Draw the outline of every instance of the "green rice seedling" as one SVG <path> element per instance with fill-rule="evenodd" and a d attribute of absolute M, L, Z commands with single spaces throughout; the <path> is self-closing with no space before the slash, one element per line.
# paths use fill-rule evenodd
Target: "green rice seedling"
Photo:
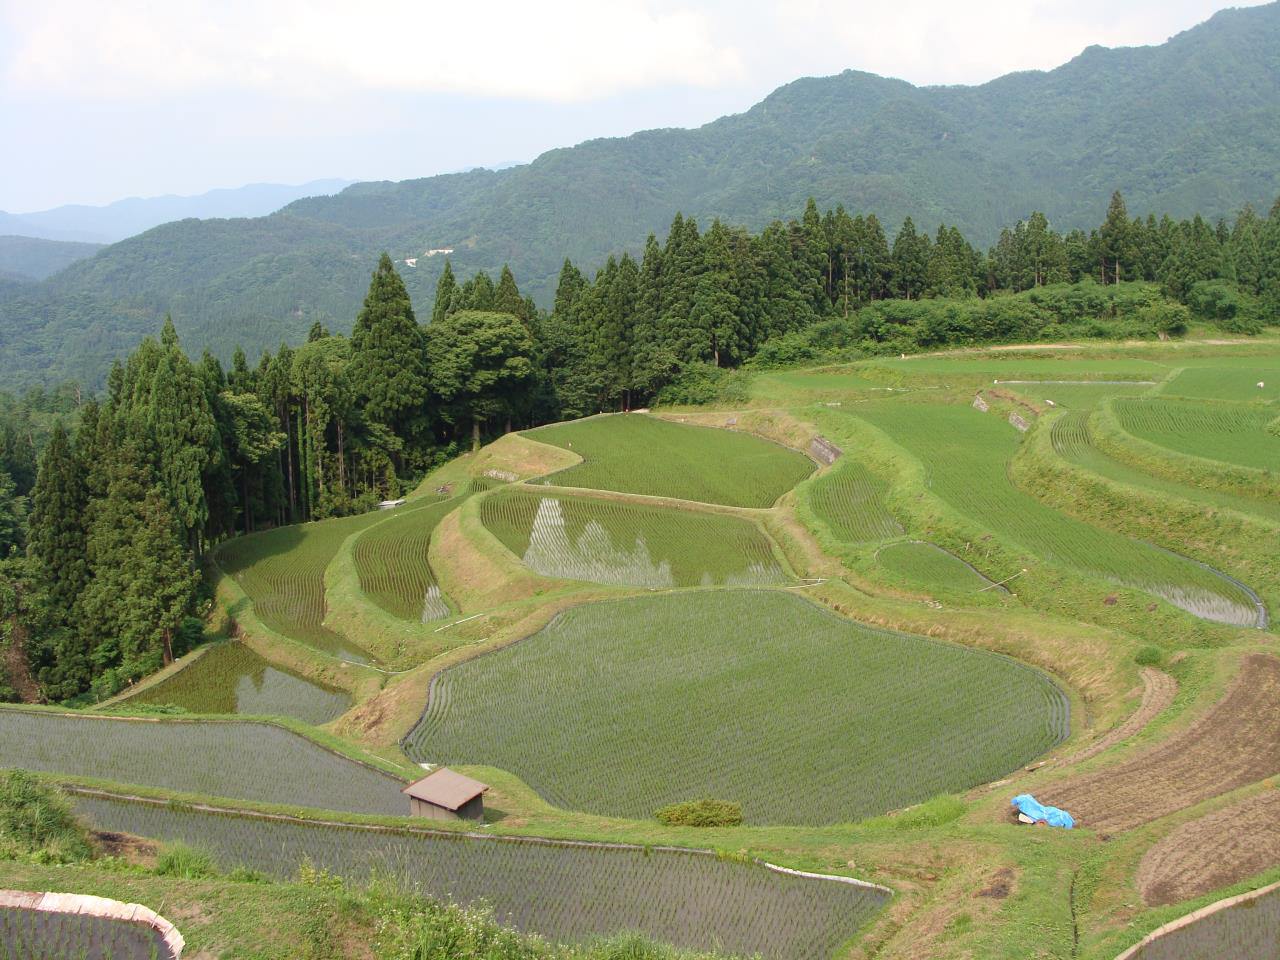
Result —
<path fill-rule="evenodd" d="M 816 480 L 811 488 L 811 504 L 816 517 L 826 525 L 839 540 L 850 543 L 873 542 L 902 535 L 903 529 L 882 500 L 888 486 L 860 463 L 846 457 L 829 473 Z"/>
<path fill-rule="evenodd" d="M 1097 447 L 1094 441 L 1087 411 L 1072 411 L 1057 419 L 1052 426 L 1051 439 L 1055 452 L 1068 461 L 1099 475 L 1118 482 L 1175 496 L 1210 507 L 1226 508 L 1274 522 L 1280 522 L 1280 503 L 1237 495 L 1206 486 L 1194 486 L 1148 473 L 1112 457 Z"/>
<path fill-rule="evenodd" d="M 428 622 L 449 616 L 451 611 L 428 562 L 429 539 L 441 520 L 459 506 L 470 491 L 457 498 L 422 504 L 407 504 L 396 509 L 391 516 L 372 525 L 358 536 L 351 549 L 361 589 L 368 599 L 391 615 L 405 620 Z"/>
<path fill-rule="evenodd" d="M 298 734 L 268 723 L 133 720 L 5 709 L 0 711 L 0 762 L 5 766 L 232 799 L 361 813 L 398 815 L 406 812 L 401 780 L 331 751 Z"/>
<path fill-rule="evenodd" d="M 1280 408 L 1271 405 L 1204 402 L 1160 398 L 1156 399 L 1121 399 L 1112 402 L 1112 409 L 1124 430 L 1136 437 L 1181 453 L 1263 470 L 1280 471 L 1280 436 L 1267 431 L 1267 425 L 1280 414 Z"/>
<path fill-rule="evenodd" d="M 746 507 L 767 507 L 813 471 L 815 464 L 802 454 L 754 436 L 726 430 L 680 424 L 638 414 L 597 417 L 539 428 L 525 433 L 529 438 L 568 449 L 583 457 L 584 462 L 551 475 L 546 483 Z"/>
<path fill-rule="evenodd" d="M 1251 594 L 1235 582 L 1206 567 L 1157 547 L 1087 524 L 1052 509 L 1011 483 L 1006 469 L 1021 436 L 1002 419 L 965 406 L 880 402 L 860 405 L 856 414 L 886 432 L 925 465 L 931 491 L 961 514 L 1042 560 L 1148 592 L 1203 619 L 1243 626 L 1256 626 L 1260 614 Z"/>
<path fill-rule="evenodd" d="M 346 537 L 387 517 L 381 511 L 279 528 L 236 538 L 219 547 L 215 555 L 218 566 L 234 578 L 251 600 L 257 617 L 270 629 L 333 656 L 359 663 L 369 663 L 371 656 L 347 638 L 325 627 L 324 574 Z"/>
<path fill-rule="evenodd" d="M 1234 960 L 1273 960 L 1280 955 L 1280 887 L 1266 893 L 1208 914 L 1201 918 L 1163 934 L 1138 949 L 1131 960 L 1201 960 L 1205 958 L 1230 958 Z"/>
<path fill-rule="evenodd" d="M 1218 357 L 1189 361 L 1187 368 L 1182 370 L 1163 388 L 1162 393 L 1169 396 L 1235 401 L 1272 402 L 1280 400 L 1280 357 L 1251 356 L 1230 358 Z"/>
<path fill-rule="evenodd" d="M 450 668 L 437 676 L 423 718 L 404 744 L 411 757 L 420 761 L 485 764 L 513 771 L 555 805 L 596 813 L 646 818 L 661 806 L 704 795 L 740 804 L 747 823 L 827 824 L 851 821 L 1000 777 L 1057 744 L 1068 732 L 1068 702 L 1062 691 L 1040 673 L 999 656 L 857 625 L 790 593 L 770 590 L 728 590 L 653 596 L 574 607 L 527 640 Z"/>
<path fill-rule="evenodd" d="M 888 901 L 886 890 L 839 880 L 800 876 L 698 852 L 560 843 L 513 838 L 379 831 L 206 813 L 95 798 L 79 798 L 76 806 L 96 827 L 174 842 L 200 843 L 225 864 L 239 864 L 283 879 L 295 876 L 301 863 L 360 884 L 376 875 L 432 897 L 465 905 L 487 902 L 500 923 L 559 942 L 583 942 L 629 930 L 679 947 L 786 960 L 826 960 Z"/>
<path fill-rule="evenodd" d="M 564 495 L 544 495 L 527 488 L 513 487 L 488 496 L 481 505 L 481 521 L 501 542 L 535 572 L 547 576 L 653 588 L 733 584 L 777 584 L 787 580 L 768 537 L 754 524 L 738 517 L 637 504 L 612 499 Z"/>
<path fill-rule="evenodd" d="M 1054 406 L 1072 410 L 1091 410 L 1109 398 L 1121 396 L 1138 396 L 1152 392 L 1157 386 L 1153 383 L 1125 383 L 1103 382 L 1099 383 L 1040 381 L 1041 382 L 1009 384 L 1007 388 L 1025 397 L 1050 403 Z"/>
<path fill-rule="evenodd" d="M 213 645 L 190 664 L 166 679 L 142 690 L 126 699 L 130 707 L 142 704 L 171 704 L 193 713 L 289 716 L 316 725 L 326 723 L 345 712 L 351 706 L 351 697 L 344 692 L 331 690 L 270 664 L 241 643 L 226 642 Z"/>
<path fill-rule="evenodd" d="M 884 569 L 899 577 L 924 586 L 969 593 L 993 587 L 993 582 L 964 561 L 934 544 L 922 541 L 904 541 L 884 546 L 876 554 L 876 560 Z"/>
<path fill-rule="evenodd" d="M 7 960 L 173 960 L 174 954 L 159 932 L 144 924 L 91 915 L 0 906 L 0 958 Z"/>

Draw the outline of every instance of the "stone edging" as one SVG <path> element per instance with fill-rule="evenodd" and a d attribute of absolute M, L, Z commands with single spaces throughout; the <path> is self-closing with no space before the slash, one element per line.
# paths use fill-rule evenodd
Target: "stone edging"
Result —
<path fill-rule="evenodd" d="M 168 921 L 145 906 L 89 895 L 49 892 L 35 892 L 0 890 L 0 907 L 4 907 L 43 912 L 93 916 L 117 921 L 144 925 L 156 931 L 169 949 L 171 958 L 178 960 L 186 944 L 179 931 Z"/>
<path fill-rule="evenodd" d="M 1164 936 L 1191 925 L 1219 912 L 1251 900 L 1257 899 L 1280 890 L 1280 881 L 1265 887 L 1212 903 L 1163 925 L 1150 933 L 1137 943 L 1118 956 L 1115 960 L 1137 960 L 1143 948 L 1155 942 Z"/>

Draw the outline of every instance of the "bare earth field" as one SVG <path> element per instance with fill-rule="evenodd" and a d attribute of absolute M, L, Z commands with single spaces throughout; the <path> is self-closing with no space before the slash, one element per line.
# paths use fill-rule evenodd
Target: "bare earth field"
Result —
<path fill-rule="evenodd" d="M 1122 743 L 1141 732 L 1149 723 L 1172 703 L 1177 691 L 1177 683 L 1174 678 L 1152 667 L 1144 667 L 1141 671 L 1143 694 L 1139 707 L 1126 721 L 1086 747 L 1060 761 L 1060 765 L 1069 766 L 1088 760 L 1117 744 Z"/>

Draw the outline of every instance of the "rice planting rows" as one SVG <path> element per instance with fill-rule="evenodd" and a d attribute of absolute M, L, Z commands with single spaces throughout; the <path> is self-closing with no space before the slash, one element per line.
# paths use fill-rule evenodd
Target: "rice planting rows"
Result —
<path fill-rule="evenodd" d="M 920 541 L 905 541 L 888 545 L 877 552 L 876 559 L 879 564 L 891 573 L 922 585 L 970 593 L 993 587 L 993 583 L 970 565 L 947 551 L 931 543 Z"/>
<path fill-rule="evenodd" d="M 386 517 L 381 511 L 366 514 L 278 528 L 233 539 L 218 549 L 215 559 L 222 570 L 233 577 L 252 601 L 255 614 L 266 627 L 330 655 L 359 663 L 370 663 L 369 654 L 343 636 L 325 627 L 324 573 L 346 537 Z"/>
<path fill-rule="evenodd" d="M 901 535 L 904 530 L 883 502 L 888 486 L 856 460 L 844 458 L 833 471 L 821 477 L 812 485 L 810 496 L 813 512 L 839 540 L 850 543 L 873 542 Z"/>
<path fill-rule="evenodd" d="M 1069 732 L 1068 699 L 1048 678 L 1013 661 L 983 652 L 863 627 L 786 592 L 731 590 L 664 595 L 593 604 L 569 610 L 524 641 L 452 667 L 436 677 L 425 714 L 404 745 L 415 761 L 486 764 L 512 771 L 556 805 L 603 814 L 648 818 L 662 805 L 708 795 L 741 804 L 748 823 L 824 824 L 851 821 L 1001 777 L 1057 744 Z"/>
<path fill-rule="evenodd" d="M 726 430 L 674 423 L 637 413 L 593 418 L 543 427 L 527 432 L 524 436 L 571 450 L 585 461 L 543 479 L 561 485 L 747 507 L 767 507 L 813 471 L 814 465 L 806 456 L 757 437 Z"/>
<path fill-rule="evenodd" d="M 962 356 L 928 355 L 875 361 L 875 365 L 899 371 L 934 374 L 981 375 L 997 380 L 1024 379 L 1137 380 L 1159 380 L 1168 373 L 1168 365 L 1148 360 L 1132 358 L 1071 357 L 1010 351 L 1002 354 L 990 353 L 980 356 Z"/>
<path fill-rule="evenodd" d="M 887 898 L 886 892 L 843 882 L 782 874 L 758 865 L 687 852 L 563 845 L 546 842 L 384 832 L 201 813 L 93 798 L 76 798 L 76 807 L 101 829 L 190 843 L 210 851 L 226 870 L 242 865 L 281 877 L 292 877 L 303 860 L 356 882 L 366 882 L 374 871 L 394 878 L 423 894 L 464 904 L 484 900 L 500 922 L 562 942 L 584 941 L 626 930 L 686 948 L 792 960 L 825 960 L 880 908 Z"/>
<path fill-rule="evenodd" d="M 774 554 L 770 539 L 753 523 L 737 517 L 680 510 L 600 498 L 565 496 L 545 496 L 527 489 L 510 488 L 487 497 L 481 505 L 481 522 L 533 571 L 546 576 L 658 589 L 680 586 L 780 584 L 788 579 Z"/>
<path fill-rule="evenodd" d="M 428 563 L 428 550 L 431 535 L 441 520 L 460 505 L 464 497 L 421 505 L 406 505 L 398 508 L 392 516 L 376 523 L 360 534 L 353 544 L 352 553 L 361 589 L 371 601 L 392 615 L 405 620 L 428 622 L 450 616 L 450 608 Z"/>
<path fill-rule="evenodd" d="M 1002 419 L 967 407 L 880 402 L 860 405 L 856 415 L 883 430 L 925 465 L 932 491 L 959 512 L 1041 559 L 1149 592 L 1197 616 L 1214 621 L 1243 626 L 1256 626 L 1259 614 L 1250 594 L 1228 579 L 1189 560 L 1064 515 L 1013 486 L 1007 475 L 1007 464 L 1015 451 L 1020 435 Z"/>
<path fill-rule="evenodd" d="M 1280 357 L 1254 357 L 1218 358 L 1204 361 L 1205 365 L 1189 366 L 1178 373 L 1162 392 L 1169 396 L 1240 401 L 1280 401 Z"/>
<path fill-rule="evenodd" d="M 1262 895 L 1239 902 L 1203 916 L 1163 934 L 1124 956 L 1124 960 L 1215 960 L 1219 958 L 1234 960 L 1274 960 L 1280 956 L 1280 886 Z"/>
<path fill-rule="evenodd" d="M 1270 433 L 1266 429 L 1269 422 L 1280 416 L 1280 407 L 1258 404 L 1206 403 L 1171 399 L 1119 399 L 1112 402 L 1112 408 L 1123 429 L 1134 436 L 1180 453 L 1271 471 L 1280 470 L 1280 434 Z"/>
<path fill-rule="evenodd" d="M 1274 522 L 1280 522 L 1280 503 L 1240 496 L 1212 488 L 1185 484 L 1147 473 L 1111 457 L 1096 447 L 1090 430 L 1088 413 L 1084 411 L 1071 411 L 1057 419 L 1052 426 L 1051 438 L 1055 451 L 1066 460 L 1099 475 L 1118 482 L 1167 494 L 1203 504 L 1232 510 Z"/>
<path fill-rule="evenodd" d="M 406 812 L 402 781 L 330 751 L 291 731 L 266 723 L 131 720 L 0 709 L 0 766 L 104 780 L 231 799 L 361 813 L 398 815 Z"/>
<path fill-rule="evenodd" d="M 346 711 L 351 706 L 351 697 L 344 692 L 331 690 L 271 665 L 241 643 L 230 642 L 214 645 L 193 662 L 168 678 L 129 697 L 128 704 L 173 704 L 193 713 L 267 715 L 289 716 L 316 725 L 326 723 Z"/>
<path fill-rule="evenodd" d="M 1073 410 L 1086 410 L 1093 409 L 1107 399 L 1118 396 L 1138 396 L 1153 391 L 1154 384 L 1088 383 L 1063 383 L 1042 382 L 1013 384 L 1009 387 L 1019 394 L 1032 399 L 1051 402 L 1055 406 Z"/>
<path fill-rule="evenodd" d="M 159 933 L 146 925 L 89 915 L 35 910 L 0 905 L 0 957 L 4 960 L 170 960 L 174 955 Z"/>

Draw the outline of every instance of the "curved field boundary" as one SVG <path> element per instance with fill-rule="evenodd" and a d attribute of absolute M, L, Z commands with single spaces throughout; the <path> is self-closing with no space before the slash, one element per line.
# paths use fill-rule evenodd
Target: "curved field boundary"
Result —
<path fill-rule="evenodd" d="M 332 749 L 278 723 L 262 720 L 151 718 L 85 715 L 3 708 L 0 712 L 0 765 L 72 777 L 84 777 L 193 794 L 300 807 L 397 816 L 408 808 L 400 791 L 406 780 L 369 763 Z"/>
<path fill-rule="evenodd" d="M 1124 722 L 1107 733 L 1094 743 L 1059 761 L 1059 766 L 1071 766 L 1092 758 L 1113 746 L 1125 742 L 1138 734 L 1156 717 L 1172 704 L 1177 692 L 1177 681 L 1167 674 L 1152 667 L 1143 667 L 1140 672 L 1143 685 L 1143 693 L 1140 705 Z"/>
<path fill-rule="evenodd" d="M 67 893 L 0 890 L 0 911 L 8 909 L 98 918 L 143 927 L 155 934 L 159 941 L 156 947 L 165 952 L 158 960 L 179 960 L 185 945 L 184 938 L 173 924 L 150 909 L 140 904 L 123 902 L 97 896 Z"/>
<path fill-rule="evenodd" d="M 928 541 L 912 539 L 885 545 L 876 551 L 875 558 L 884 568 L 922 584 L 969 592 L 992 589 L 1008 594 L 1008 588 L 992 580 L 971 564 L 941 547 Z M 897 556 L 905 551 L 907 555 L 886 563 L 885 554 Z"/>
<path fill-rule="evenodd" d="M 454 498 L 435 503 L 401 507 L 386 518 L 357 533 L 351 551 L 361 591 L 373 603 L 398 619 L 427 623 L 448 617 L 452 611 L 448 599 L 443 594 L 428 561 L 429 540 L 439 522 L 472 494 L 469 488 Z"/>
<path fill-rule="evenodd" d="M 177 811 L 154 801 L 123 800 L 101 792 L 81 792 L 75 806 L 100 828 L 163 840 L 196 843 L 211 851 L 224 867 L 243 865 L 282 877 L 292 876 L 303 860 L 359 883 L 375 871 L 390 876 L 424 894 L 464 904 L 486 900 L 500 922 L 556 940 L 578 942 L 631 929 L 687 949 L 717 949 L 737 954 L 805 960 L 825 960 L 863 926 L 892 895 L 888 889 L 851 878 L 802 873 L 759 861 L 739 861 L 700 849 L 502 836 L 416 828 L 306 821 L 282 815 L 242 814 L 203 805 Z"/>
<path fill-rule="evenodd" d="M 740 803 L 749 823 L 845 823 L 1003 776 L 1060 743 L 1069 730 L 1069 702 L 1059 687 L 1033 667 L 997 654 L 863 626 L 792 594 L 774 590 L 715 590 L 596 602 L 572 608 L 518 642 L 451 667 L 435 675 L 423 716 L 402 744 L 415 761 L 486 764 L 513 772 L 554 805 L 608 815 L 645 818 L 662 805 L 708 794 Z"/>
<path fill-rule="evenodd" d="M 1237 403 L 1226 401 L 1153 398 L 1143 399 L 1122 399 L 1112 400 L 1111 407 L 1121 427 L 1133 436 L 1178 453 L 1255 470 L 1275 470 L 1280 463 L 1280 439 L 1266 433 L 1266 425 L 1275 417 L 1275 408 L 1267 405 Z"/>
<path fill-rule="evenodd" d="M 883 502 L 889 486 L 862 464 L 847 457 L 845 462 L 830 472 L 815 479 L 809 489 L 810 502 L 815 516 L 826 525 L 838 540 L 849 543 L 875 542 L 900 536 L 905 530 Z"/>
<path fill-rule="evenodd" d="M 1108 832 L 1127 830 L 1280 772 L 1280 711 L 1274 707 L 1280 700 L 1280 658 L 1257 653 L 1246 656 L 1225 697 L 1194 725 L 1140 756 L 1043 790 L 1043 801 L 1066 809 L 1075 817 L 1077 826 Z"/>
<path fill-rule="evenodd" d="M 1181 825 L 1152 847 L 1144 856 L 1138 869 L 1137 884 L 1147 905 L 1161 906 L 1185 901 L 1240 882 L 1274 867 L 1280 860 L 1280 790 L 1271 789 L 1260 795 L 1254 796 Z"/>
<path fill-rule="evenodd" d="M 1184 960 L 1203 957 L 1228 957 L 1232 960 L 1273 960 L 1280 952 L 1280 882 L 1260 889 L 1218 901 L 1162 926 L 1119 955 L 1115 960 Z"/>

